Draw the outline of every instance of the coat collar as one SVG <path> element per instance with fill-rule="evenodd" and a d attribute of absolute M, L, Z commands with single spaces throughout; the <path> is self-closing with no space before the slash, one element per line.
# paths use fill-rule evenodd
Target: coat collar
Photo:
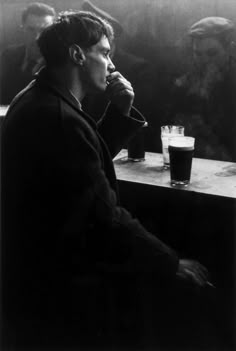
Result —
<path fill-rule="evenodd" d="M 49 70 L 45 67 L 44 67 L 38 72 L 37 72 L 35 76 L 36 80 L 35 85 L 39 84 L 41 86 L 47 87 L 55 95 L 59 97 L 65 102 L 78 112 L 93 128 L 97 129 L 97 125 L 95 121 L 86 113 L 81 109 L 81 105 L 76 99 L 70 92 L 70 91 L 63 86 L 64 85 L 59 85 L 54 82 L 52 75 L 51 75 Z"/>

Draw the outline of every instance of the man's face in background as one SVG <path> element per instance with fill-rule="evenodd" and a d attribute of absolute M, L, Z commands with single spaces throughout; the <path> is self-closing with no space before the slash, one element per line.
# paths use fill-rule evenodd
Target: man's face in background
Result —
<path fill-rule="evenodd" d="M 209 67 L 215 68 L 215 70 L 224 71 L 225 67 L 227 66 L 229 57 L 226 49 L 220 41 L 215 38 L 209 38 L 197 39 L 193 39 L 193 60 L 200 74 L 204 74 L 208 71 Z"/>
<path fill-rule="evenodd" d="M 192 47 L 193 63 L 191 78 L 190 89 L 190 93 L 205 98 L 209 98 L 216 85 L 223 81 L 225 76 L 225 72 L 228 70 L 229 64 L 229 50 L 218 40 L 215 38 L 210 37 L 206 38 L 194 38 Z"/>
<path fill-rule="evenodd" d="M 44 28 L 51 24 L 52 24 L 54 17 L 49 15 L 43 16 L 39 16 L 31 14 L 29 14 L 26 18 L 25 22 L 23 23 L 24 39 L 25 44 L 27 48 L 27 50 L 29 57 L 33 59 L 37 59 L 40 55 L 39 49 L 36 41 L 39 35 Z"/>

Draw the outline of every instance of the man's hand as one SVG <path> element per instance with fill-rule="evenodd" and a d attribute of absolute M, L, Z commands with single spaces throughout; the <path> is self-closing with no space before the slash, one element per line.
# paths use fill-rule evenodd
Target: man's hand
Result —
<path fill-rule="evenodd" d="M 124 78 L 120 73 L 116 71 L 110 74 L 107 79 L 107 86 L 106 93 L 110 101 L 119 109 L 121 113 L 125 115 L 129 115 L 133 103 L 134 97 L 134 92 L 131 83 Z"/>
<path fill-rule="evenodd" d="M 181 278 L 189 281 L 193 283 L 198 286 L 204 287 L 207 286 L 214 287 L 208 280 L 209 273 L 208 272 L 206 268 L 198 262 L 193 260 L 181 259 L 179 262 L 179 268 L 178 266 L 177 276 Z"/>

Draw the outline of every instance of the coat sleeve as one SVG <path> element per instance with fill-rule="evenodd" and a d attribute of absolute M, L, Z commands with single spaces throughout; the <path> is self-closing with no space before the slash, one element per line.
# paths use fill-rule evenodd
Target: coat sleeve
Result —
<path fill-rule="evenodd" d="M 74 199 L 73 203 L 80 203 L 73 219 L 75 223 L 81 221 L 81 202 L 83 211 L 84 221 L 88 223 L 90 229 L 87 233 L 86 244 L 89 248 L 91 258 L 102 265 L 109 267 L 116 267 L 120 270 L 135 272 L 158 272 L 162 275 L 167 276 L 173 276 L 176 272 L 178 265 L 178 258 L 174 251 L 149 232 L 123 208 L 118 206 L 115 192 L 112 189 L 103 167 L 103 159 L 99 142 L 94 131 L 85 125 L 81 129 L 81 125 L 77 123 L 76 119 L 71 119 L 66 121 L 64 129 L 65 154 L 62 160 L 63 173 L 65 176 L 65 181 L 71 189 Z"/>
<path fill-rule="evenodd" d="M 122 115 L 114 105 L 109 104 L 102 119 L 98 123 L 98 129 L 100 134 L 106 143 L 113 159 L 129 140 L 139 129 L 143 127 L 146 121 L 145 118 L 136 108 L 132 107 L 131 111 L 130 116 L 126 116 Z"/>

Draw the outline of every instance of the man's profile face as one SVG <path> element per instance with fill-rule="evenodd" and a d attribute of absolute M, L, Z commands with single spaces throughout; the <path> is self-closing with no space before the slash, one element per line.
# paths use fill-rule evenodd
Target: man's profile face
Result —
<path fill-rule="evenodd" d="M 94 92 L 105 91 L 107 84 L 106 80 L 108 76 L 115 68 L 110 58 L 110 52 L 111 48 L 107 37 L 106 36 L 102 36 L 101 40 L 96 44 L 92 46 L 92 47 L 85 51 L 85 59 L 83 64 L 82 77 L 84 83 L 86 87 L 88 92 Z"/>
<path fill-rule="evenodd" d="M 29 14 L 26 18 L 26 19 L 23 25 L 24 35 L 25 44 L 29 53 L 30 56 L 35 57 L 39 56 L 39 50 L 37 45 L 36 40 L 43 29 L 49 25 L 52 24 L 54 17 L 49 15 L 43 16 L 39 16 L 31 14 Z"/>
<path fill-rule="evenodd" d="M 208 68 L 210 66 L 214 67 L 220 70 L 225 68 L 227 64 L 228 60 L 228 53 L 220 41 L 214 38 L 206 38 L 198 39 L 198 38 L 193 40 L 193 59 L 195 64 L 200 72 L 204 73 Z"/>

